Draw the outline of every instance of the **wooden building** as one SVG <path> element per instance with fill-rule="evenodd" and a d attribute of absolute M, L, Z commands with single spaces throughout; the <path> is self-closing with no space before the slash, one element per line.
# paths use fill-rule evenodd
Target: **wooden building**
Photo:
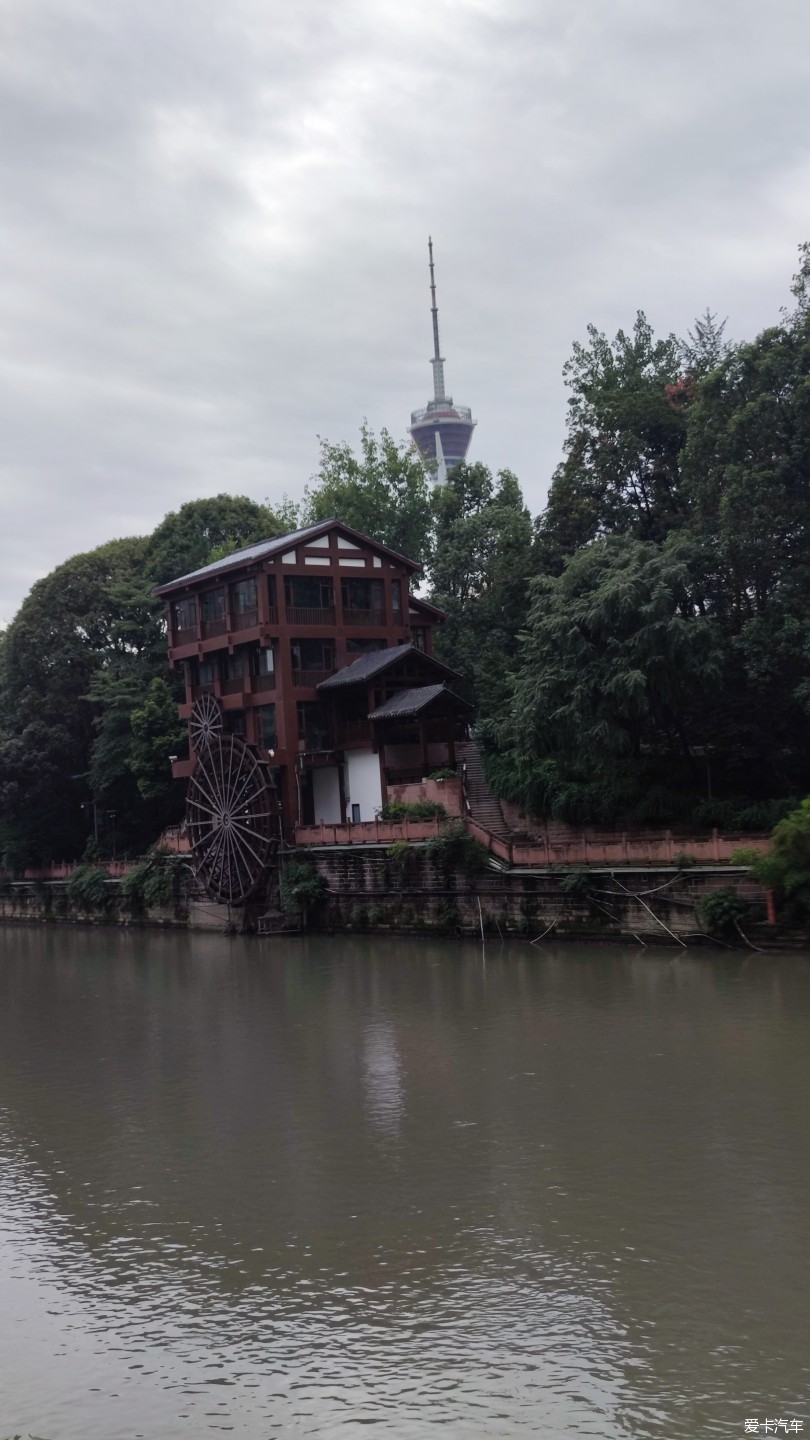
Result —
<path fill-rule="evenodd" d="M 222 771 L 240 761 L 240 777 L 255 769 L 255 788 L 266 778 L 273 789 L 285 839 L 294 842 L 296 824 L 373 820 L 386 800 L 388 787 L 455 763 L 455 743 L 465 735 L 469 705 L 453 690 L 458 677 L 433 658 L 432 628 L 443 620 L 442 612 L 409 593 L 419 565 L 333 519 L 246 548 L 158 588 L 167 603 L 170 660 L 185 670 L 185 698 L 179 714 L 189 722 L 189 758 L 174 761 L 175 777 L 189 777 L 189 803 L 217 815 L 217 840 L 222 843 L 220 780 L 193 779 L 203 763 L 215 768 L 209 747 L 217 736 L 217 763 Z M 254 846 L 241 796 L 230 809 L 234 845 Z"/>

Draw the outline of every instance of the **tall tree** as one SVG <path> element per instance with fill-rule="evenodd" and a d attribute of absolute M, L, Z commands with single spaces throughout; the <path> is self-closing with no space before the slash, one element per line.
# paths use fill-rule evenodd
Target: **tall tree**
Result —
<path fill-rule="evenodd" d="M 593 326 L 588 327 L 589 344 L 576 343 L 563 372 L 570 390 L 565 460 L 554 474 L 546 509 L 537 526 L 541 568 L 559 573 L 566 557 L 602 533 L 630 533 L 641 539 L 660 541 L 685 517 L 679 462 L 686 435 L 683 347 L 674 335 L 657 341 L 644 314 L 639 312 L 631 335 L 621 330 L 612 343 Z"/>
<path fill-rule="evenodd" d="M 531 518 L 516 478 L 510 471 L 501 471 L 495 480 L 486 466 L 461 464 L 452 470 L 445 485 L 438 486 L 433 496 L 436 521 L 434 558 L 431 571 L 431 600 L 448 614 L 446 622 L 435 634 L 437 656 L 464 676 L 484 716 L 495 709 L 501 699 L 510 657 L 515 654 L 518 632 L 525 619 L 527 588 L 533 566 Z"/>
<path fill-rule="evenodd" d="M 431 520 L 430 489 L 421 460 L 411 446 L 397 444 L 386 429 L 382 429 L 378 438 L 365 422 L 361 428 L 359 456 L 346 444 L 334 444 L 322 439 L 319 471 L 306 491 L 302 508 L 302 523 L 309 524 L 334 517 L 384 543 L 399 553 L 427 565 L 431 551 Z"/>

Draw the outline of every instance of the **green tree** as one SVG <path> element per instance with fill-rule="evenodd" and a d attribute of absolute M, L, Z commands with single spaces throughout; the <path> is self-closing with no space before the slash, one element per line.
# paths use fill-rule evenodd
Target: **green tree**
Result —
<path fill-rule="evenodd" d="M 431 570 L 431 601 L 447 612 L 447 620 L 435 633 L 436 656 L 463 675 L 484 716 L 496 710 L 502 700 L 510 659 L 516 653 L 518 632 L 525 621 L 528 585 L 532 572 L 532 524 L 516 477 L 509 471 L 500 472 L 495 481 L 485 465 L 459 465 L 452 470 L 445 485 L 438 486 L 434 495 L 436 522 L 434 559 Z"/>
<path fill-rule="evenodd" d="M 503 792 L 510 793 L 509 773 L 525 792 L 511 795 L 563 819 L 614 821 L 644 801 L 653 819 L 677 806 L 677 788 L 696 789 L 703 777 L 696 755 L 703 752 L 712 720 L 711 701 L 723 674 L 723 635 L 702 610 L 699 556 L 688 542 L 675 537 L 663 547 L 626 536 L 611 536 L 583 548 L 558 577 L 542 576 L 534 581 L 532 605 L 521 644 L 511 706 L 500 728 L 500 757 L 490 763 L 490 773 Z"/>
<path fill-rule="evenodd" d="M 657 341 L 644 314 L 639 312 L 631 335 L 620 330 L 612 343 L 592 325 L 588 327 L 589 344 L 576 343 L 563 372 L 570 391 L 565 459 L 555 473 L 537 534 L 541 568 L 558 573 L 567 557 L 602 533 L 632 534 L 643 540 L 662 541 L 671 529 L 683 523 L 686 508 L 681 486 L 681 453 L 686 437 L 686 408 L 691 389 L 684 368 L 690 363 L 688 353 L 674 335 Z M 695 336 L 696 350 L 711 338 Z"/>
<path fill-rule="evenodd" d="M 408 444 L 398 445 L 385 428 L 380 431 L 379 439 L 365 422 L 361 428 L 359 456 L 346 444 L 334 444 L 322 439 L 319 471 L 305 492 L 301 524 L 311 524 L 333 517 L 382 542 L 398 553 L 426 565 L 431 555 L 431 518 L 430 489 L 420 458 Z"/>
<path fill-rule="evenodd" d="M 155 585 L 164 584 L 231 552 L 284 532 L 289 517 L 286 505 L 281 518 L 267 506 L 244 497 L 220 494 L 212 497 L 188 502 L 166 516 L 149 538 L 146 547 L 145 577 Z"/>

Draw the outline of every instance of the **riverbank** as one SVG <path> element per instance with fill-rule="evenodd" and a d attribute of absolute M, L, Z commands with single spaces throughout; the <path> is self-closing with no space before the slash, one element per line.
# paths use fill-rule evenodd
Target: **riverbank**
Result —
<path fill-rule="evenodd" d="M 100 903 L 83 906 L 71 899 L 67 879 L 6 882 L 0 901 L 0 919 L 61 925 L 81 924 L 152 927 L 278 936 L 306 930 L 348 934 L 404 934 L 536 939 L 552 933 L 562 940 L 622 940 L 680 945 L 711 940 L 701 909 L 707 899 L 718 891 L 731 892 L 748 904 L 753 941 L 747 933 L 723 937 L 726 943 L 772 945 L 778 932 L 766 925 L 765 895 L 744 865 L 500 868 L 491 862 L 473 872 L 433 856 L 425 845 L 412 844 L 392 854 L 391 846 L 369 844 L 350 848 L 330 845 L 308 848 L 306 856 L 321 880 L 322 898 L 304 912 L 280 909 L 277 885 L 242 906 L 219 904 L 192 889 L 169 906 L 130 908 L 120 878 L 108 878 Z"/>

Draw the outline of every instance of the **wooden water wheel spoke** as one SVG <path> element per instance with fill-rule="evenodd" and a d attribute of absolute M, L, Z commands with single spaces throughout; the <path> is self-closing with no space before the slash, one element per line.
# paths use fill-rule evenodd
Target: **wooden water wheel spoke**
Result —
<path fill-rule="evenodd" d="M 277 807 L 274 787 L 268 770 L 240 738 L 215 732 L 196 754 L 195 769 L 190 779 L 187 801 L 187 823 L 192 858 L 198 878 L 210 895 L 217 900 L 238 903 L 247 898 L 261 882 L 274 856 L 277 827 Z"/>
<path fill-rule="evenodd" d="M 189 724 L 190 739 L 195 753 L 199 753 L 210 745 L 211 741 L 222 733 L 222 713 L 219 701 L 208 692 L 197 698 L 193 704 Z"/>

